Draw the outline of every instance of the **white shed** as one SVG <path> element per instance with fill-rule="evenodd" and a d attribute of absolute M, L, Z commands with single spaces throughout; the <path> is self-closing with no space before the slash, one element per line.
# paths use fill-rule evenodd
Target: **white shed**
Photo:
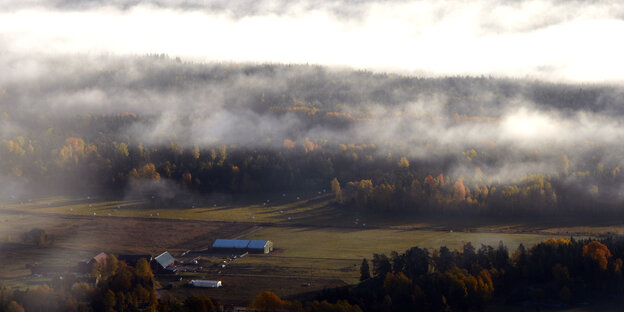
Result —
<path fill-rule="evenodd" d="M 222 287 L 222 283 L 221 281 L 207 280 L 191 280 L 189 283 L 189 285 L 196 287 L 211 288 L 217 288 Z"/>

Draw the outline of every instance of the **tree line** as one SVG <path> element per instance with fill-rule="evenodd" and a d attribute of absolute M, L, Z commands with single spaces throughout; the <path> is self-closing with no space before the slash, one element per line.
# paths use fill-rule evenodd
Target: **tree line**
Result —
<path fill-rule="evenodd" d="M 483 245 L 477 249 L 470 243 L 466 243 L 461 250 L 453 250 L 443 247 L 431 251 L 417 247 L 411 248 L 402 253 L 392 252 L 389 256 L 375 253 L 370 264 L 365 258 L 361 266 L 361 283 L 356 286 L 324 290 L 316 299 L 332 302 L 343 300 L 360 307 L 364 311 L 457 311 L 482 310 L 489 305 L 496 304 L 504 306 L 523 305 L 531 308 L 572 306 L 586 303 L 617 302 L 624 292 L 624 281 L 622 273 L 624 240 L 621 236 L 600 240 L 550 239 L 528 248 L 521 245 L 511 254 L 502 242 L 496 247 Z"/>
<path fill-rule="evenodd" d="M 130 113 L 117 116 L 99 117 L 85 117 L 83 126 L 79 127 L 84 136 L 66 136 L 74 131 L 50 128 L 44 132 L 0 140 L 0 173 L 6 180 L 34 192 L 93 192 L 114 193 L 126 190 L 138 183 L 146 194 L 156 195 L 160 183 L 171 182 L 181 191 L 202 194 L 221 192 L 233 194 L 267 193 L 333 187 L 337 204 L 382 213 L 413 212 L 431 214 L 477 214 L 500 215 L 531 214 L 556 214 L 562 211 L 584 213 L 595 211 L 619 213 L 619 205 L 624 198 L 618 190 L 624 182 L 624 175 L 618 163 L 602 163 L 598 157 L 572 163 L 566 154 L 547 157 L 558 167 L 553 172 L 529 174 L 507 179 L 491 178 L 481 170 L 494 158 L 505 157 L 507 150 L 482 152 L 473 149 L 441 159 L 412 158 L 385 153 L 374 144 L 347 144 L 310 139 L 296 143 L 286 139 L 280 148 L 251 148 L 237 145 L 189 146 L 173 141 L 163 145 L 147 145 L 129 137 L 117 142 L 111 133 L 95 131 L 100 123 L 127 124 L 136 122 L 138 117 Z M 446 174 L 458 166 L 473 170 L 475 174 L 456 175 Z"/>

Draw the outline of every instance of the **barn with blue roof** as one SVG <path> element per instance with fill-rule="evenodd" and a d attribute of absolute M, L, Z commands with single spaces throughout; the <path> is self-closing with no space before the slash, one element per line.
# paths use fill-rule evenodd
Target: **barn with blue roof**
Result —
<path fill-rule="evenodd" d="M 273 251 L 273 242 L 272 242 L 268 240 L 250 240 L 248 246 L 248 251 L 251 253 L 262 253 L 266 254 L 272 251 Z"/>
<path fill-rule="evenodd" d="M 235 251 L 240 251 L 252 253 L 262 253 L 266 254 L 273 251 L 273 242 L 266 240 L 243 240 L 221 239 L 216 239 L 212 246 L 212 250 Z"/>

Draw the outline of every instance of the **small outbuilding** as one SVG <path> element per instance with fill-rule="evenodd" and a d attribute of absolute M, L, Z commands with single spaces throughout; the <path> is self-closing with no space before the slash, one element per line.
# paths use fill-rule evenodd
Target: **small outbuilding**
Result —
<path fill-rule="evenodd" d="M 102 252 L 92 258 L 89 262 L 89 264 L 94 264 L 96 263 L 101 265 L 105 264 L 108 256 L 106 253 Z"/>
<path fill-rule="evenodd" d="M 248 252 L 253 253 L 262 253 L 267 254 L 273 251 L 273 244 L 271 241 L 265 240 L 250 240 L 249 244 L 248 245 Z"/>
<path fill-rule="evenodd" d="M 108 256 L 106 253 L 102 252 L 89 259 L 83 259 L 78 262 L 75 271 L 81 273 L 88 273 L 92 272 L 94 267 L 96 267 L 96 265 L 101 267 L 101 266 L 105 265 Z"/>
<path fill-rule="evenodd" d="M 152 268 L 155 273 L 166 274 L 174 274 L 177 270 L 175 266 L 175 260 L 172 255 L 166 251 L 161 254 L 153 259 L 151 263 L 152 263 Z"/>
<path fill-rule="evenodd" d="M 217 288 L 222 287 L 222 283 L 221 281 L 207 280 L 191 280 L 189 283 L 189 285 L 196 287 L 211 288 Z"/>

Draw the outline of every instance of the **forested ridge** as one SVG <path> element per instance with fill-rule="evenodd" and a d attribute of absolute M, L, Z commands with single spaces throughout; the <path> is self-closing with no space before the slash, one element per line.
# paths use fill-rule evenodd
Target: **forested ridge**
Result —
<path fill-rule="evenodd" d="M 535 81 L 473 77 L 423 78 L 303 65 L 189 64 L 162 56 L 128 58 L 77 59 L 64 70 L 59 65 L 64 60 L 47 60 L 55 71 L 18 82 L 7 80 L 0 85 L 1 126 L 0 167 L 5 197 L 29 190 L 53 192 L 126 192 L 134 185 L 144 193 L 156 193 L 164 187 L 181 192 L 238 194 L 328 188 L 332 179 L 341 190 L 335 200 L 340 204 L 378 212 L 471 213 L 558 213 L 562 211 L 592 211 L 619 212 L 623 177 L 619 155 L 619 123 L 608 118 L 622 114 L 623 91 L 615 86 L 554 84 Z M 606 129 L 591 129 L 577 135 L 551 127 L 568 126 L 575 130 L 589 122 L 603 125 Z M 507 116 L 517 105 L 521 115 Z M 510 128 L 514 133 L 496 137 Z M 610 129 L 615 134 L 600 136 Z M 530 109 L 522 105 L 530 100 Z M 554 117 L 544 113 L 556 111 Z"/>

